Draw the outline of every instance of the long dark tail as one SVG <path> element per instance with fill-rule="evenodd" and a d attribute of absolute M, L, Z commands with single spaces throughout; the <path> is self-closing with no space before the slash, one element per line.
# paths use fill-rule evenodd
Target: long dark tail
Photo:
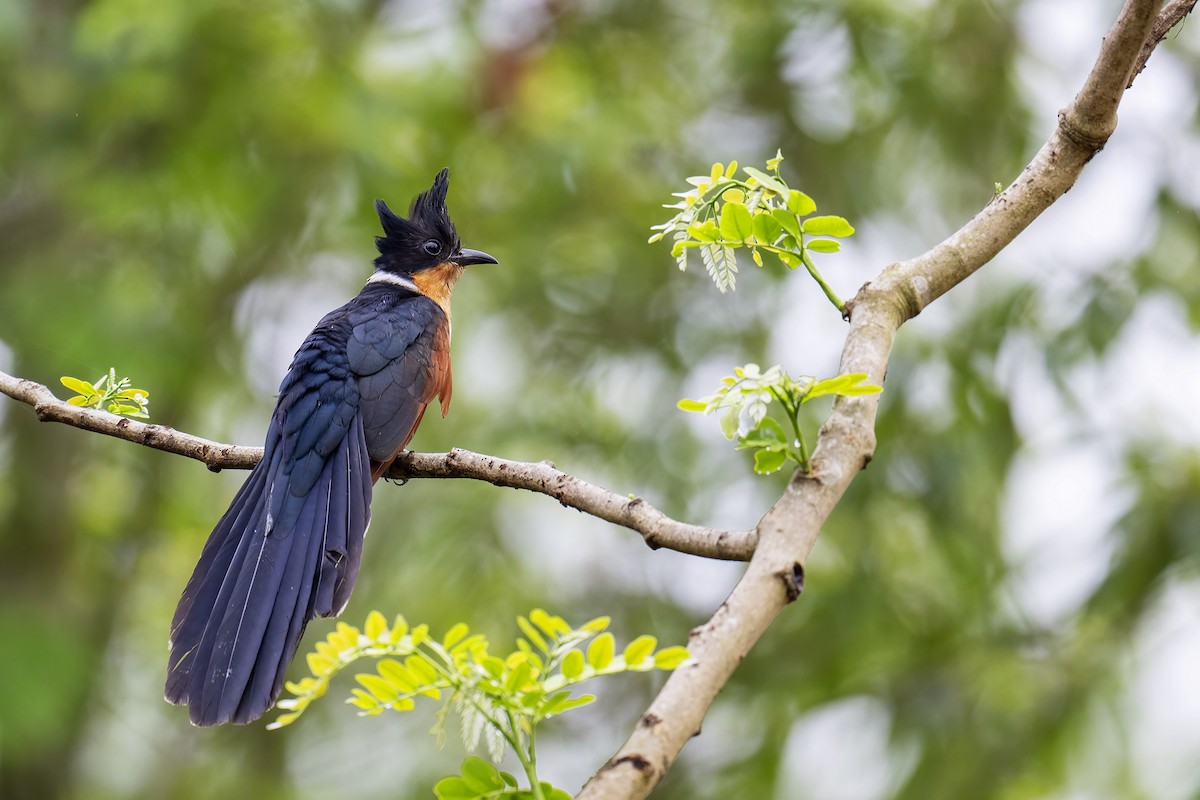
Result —
<path fill-rule="evenodd" d="M 348 600 L 358 574 L 362 543 L 369 518 L 372 483 L 361 418 L 356 415 L 345 438 L 319 464 L 297 463 L 268 441 L 267 456 L 256 466 L 207 540 L 196 568 L 183 593 L 173 619 L 165 697 L 170 702 L 189 706 L 190 721 L 197 726 L 253 722 L 272 706 L 282 690 L 285 673 L 310 618 L 339 614 Z"/>

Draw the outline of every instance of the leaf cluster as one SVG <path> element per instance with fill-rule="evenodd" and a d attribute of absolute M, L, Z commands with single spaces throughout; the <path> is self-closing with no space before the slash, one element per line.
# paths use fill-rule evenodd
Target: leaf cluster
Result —
<path fill-rule="evenodd" d="M 844 303 L 822 278 L 809 253 L 833 253 L 841 249 L 837 239 L 851 236 L 855 229 L 841 216 L 810 216 L 818 209 L 815 201 L 805 193 L 789 187 L 780 174 L 781 151 L 777 155 L 766 162 L 766 172 L 750 167 L 742 167 L 743 177 L 737 177 L 738 162 L 715 163 L 708 175 L 687 178 L 693 189 L 672 194 L 681 200 L 663 207 L 679 211 L 669 220 L 652 228 L 651 244 L 670 235 L 673 241 L 672 254 L 682 271 L 687 269 L 689 250 L 697 249 L 708 273 L 721 293 L 735 289 L 737 271 L 736 249 L 747 247 L 756 266 L 763 267 L 762 250 L 773 254 L 791 270 L 804 266 L 839 310 L 844 310 Z"/>
<path fill-rule="evenodd" d="M 485 635 L 471 633 L 466 623 L 455 624 L 440 640 L 430 636 L 427 625 L 410 626 L 401 615 L 389 625 L 381 612 L 371 611 L 362 630 L 342 622 L 306 656 L 311 676 L 285 684 L 292 697 L 280 701 L 277 707 L 286 712 L 268 726 L 273 730 L 293 723 L 315 699 L 324 696 L 333 677 L 362 657 L 379 658 L 375 672 L 359 673 L 349 703 L 359 708 L 360 717 L 411 710 L 420 696 L 443 702 L 433 733 L 443 745 L 445 720 L 452 709 L 459 715 L 465 746 L 472 751 L 483 739 L 492 759 L 498 763 L 509 746 L 524 766 L 531 786 L 523 791 L 495 770 L 484 775 L 476 760 L 465 762 L 463 775 L 444 779 L 434 789 L 440 798 L 549 797 L 536 777 L 535 728 L 543 720 L 595 701 L 594 695 L 573 695 L 575 685 L 595 677 L 630 671 L 673 670 L 688 660 L 687 648 L 674 646 L 659 649 L 655 636 L 638 636 L 618 653 L 607 617 L 596 618 L 574 629 L 561 617 L 536 608 L 527 617 L 519 616 L 516 622 L 523 635 L 516 640 L 516 649 L 504 655 L 493 655 Z"/>
<path fill-rule="evenodd" d="M 869 377 L 863 373 L 852 373 L 821 380 L 808 376 L 793 378 L 777 364 L 762 372 L 757 364 L 751 363 L 734 369 L 734 375 L 724 377 L 716 392 L 700 400 L 683 399 L 676 404 L 684 411 L 708 414 L 722 412 L 720 423 L 725 438 L 736 441 L 737 448 L 754 450 L 754 468 L 759 475 L 777 472 L 790 458 L 806 473 L 811 467 L 809 453 L 799 421 L 800 406 L 816 398 L 833 395 L 854 396 L 881 392 L 883 387 L 862 383 Z M 774 403 L 779 405 L 790 430 L 769 413 Z"/>
<path fill-rule="evenodd" d="M 67 402 L 73 405 L 104 410 L 114 414 L 135 418 L 149 418 L 148 411 L 149 393 L 145 390 L 132 387 L 131 379 L 124 377 L 118 379 L 114 368 L 110 368 L 108 373 L 92 383 L 70 376 L 60 376 L 60 382 L 66 387 L 76 392 L 76 396 L 68 398 Z"/>
<path fill-rule="evenodd" d="M 532 789 L 521 789 L 514 774 L 500 770 L 490 762 L 475 756 L 469 756 L 463 762 L 460 776 L 448 777 L 439 781 L 434 790 L 438 800 L 490 800 L 502 798 L 509 800 L 572 800 L 569 793 L 546 782 L 539 782 L 539 794 Z"/>

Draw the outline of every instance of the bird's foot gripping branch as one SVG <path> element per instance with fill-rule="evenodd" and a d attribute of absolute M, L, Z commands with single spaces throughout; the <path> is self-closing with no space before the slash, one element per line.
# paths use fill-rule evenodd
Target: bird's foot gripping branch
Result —
<path fill-rule="evenodd" d="M 463 742 L 470 751 L 483 742 L 496 764 L 510 747 L 525 771 L 530 787 L 521 789 L 515 777 L 478 758 L 467 758 L 460 775 L 445 778 L 434 787 L 440 800 L 470 800 L 476 798 L 556 800 L 570 796 L 537 778 L 536 733 L 538 725 L 551 717 L 591 703 L 595 696 L 571 694 L 576 685 L 593 678 L 631 671 L 672 670 L 688 662 L 688 650 L 675 646 L 658 649 L 655 636 L 637 636 L 618 654 L 605 616 L 573 628 L 562 618 L 538 609 L 516 619 L 523 636 L 516 639 L 516 649 L 504 656 L 493 655 L 483 634 L 470 634 L 467 624 L 455 624 L 440 640 L 430 636 L 427 625 L 411 626 L 399 615 L 390 626 L 382 613 L 373 610 L 361 630 L 343 622 L 306 656 L 311 676 L 285 686 L 292 697 L 281 700 L 277 707 L 286 712 L 269 725 L 273 730 L 291 724 L 318 698 L 325 694 L 333 677 L 362 658 L 379 658 L 375 671 L 355 675 L 359 686 L 347 702 L 359 708 L 361 716 L 374 716 L 389 710 L 401 712 L 413 709 L 417 698 L 424 697 L 442 703 L 433 732 L 441 746 L 445 739 L 444 723 L 452 710 L 460 717 Z"/>

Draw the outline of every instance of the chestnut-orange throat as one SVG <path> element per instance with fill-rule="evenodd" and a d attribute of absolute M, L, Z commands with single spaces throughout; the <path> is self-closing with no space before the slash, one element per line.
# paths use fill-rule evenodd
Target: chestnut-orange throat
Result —
<path fill-rule="evenodd" d="M 463 271 L 463 266 L 453 262 L 444 262 L 432 268 L 416 272 L 412 277 L 414 283 L 422 293 L 438 304 L 443 311 L 449 324 L 451 317 L 451 295 L 453 288 Z"/>

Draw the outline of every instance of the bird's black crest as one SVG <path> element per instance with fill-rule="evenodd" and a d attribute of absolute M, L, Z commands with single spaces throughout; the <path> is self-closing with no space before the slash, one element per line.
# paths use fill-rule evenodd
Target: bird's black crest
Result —
<path fill-rule="evenodd" d="M 375 261 L 377 268 L 395 272 L 410 273 L 434 266 L 459 249 L 460 243 L 446 206 L 446 198 L 448 187 L 448 169 L 442 169 L 437 175 L 430 189 L 418 195 L 412 202 L 407 219 L 392 212 L 383 200 L 376 199 L 375 207 L 385 234 L 375 238 L 380 255 Z M 441 253 L 433 256 L 423 249 L 423 244 L 434 238 L 444 246 Z"/>

